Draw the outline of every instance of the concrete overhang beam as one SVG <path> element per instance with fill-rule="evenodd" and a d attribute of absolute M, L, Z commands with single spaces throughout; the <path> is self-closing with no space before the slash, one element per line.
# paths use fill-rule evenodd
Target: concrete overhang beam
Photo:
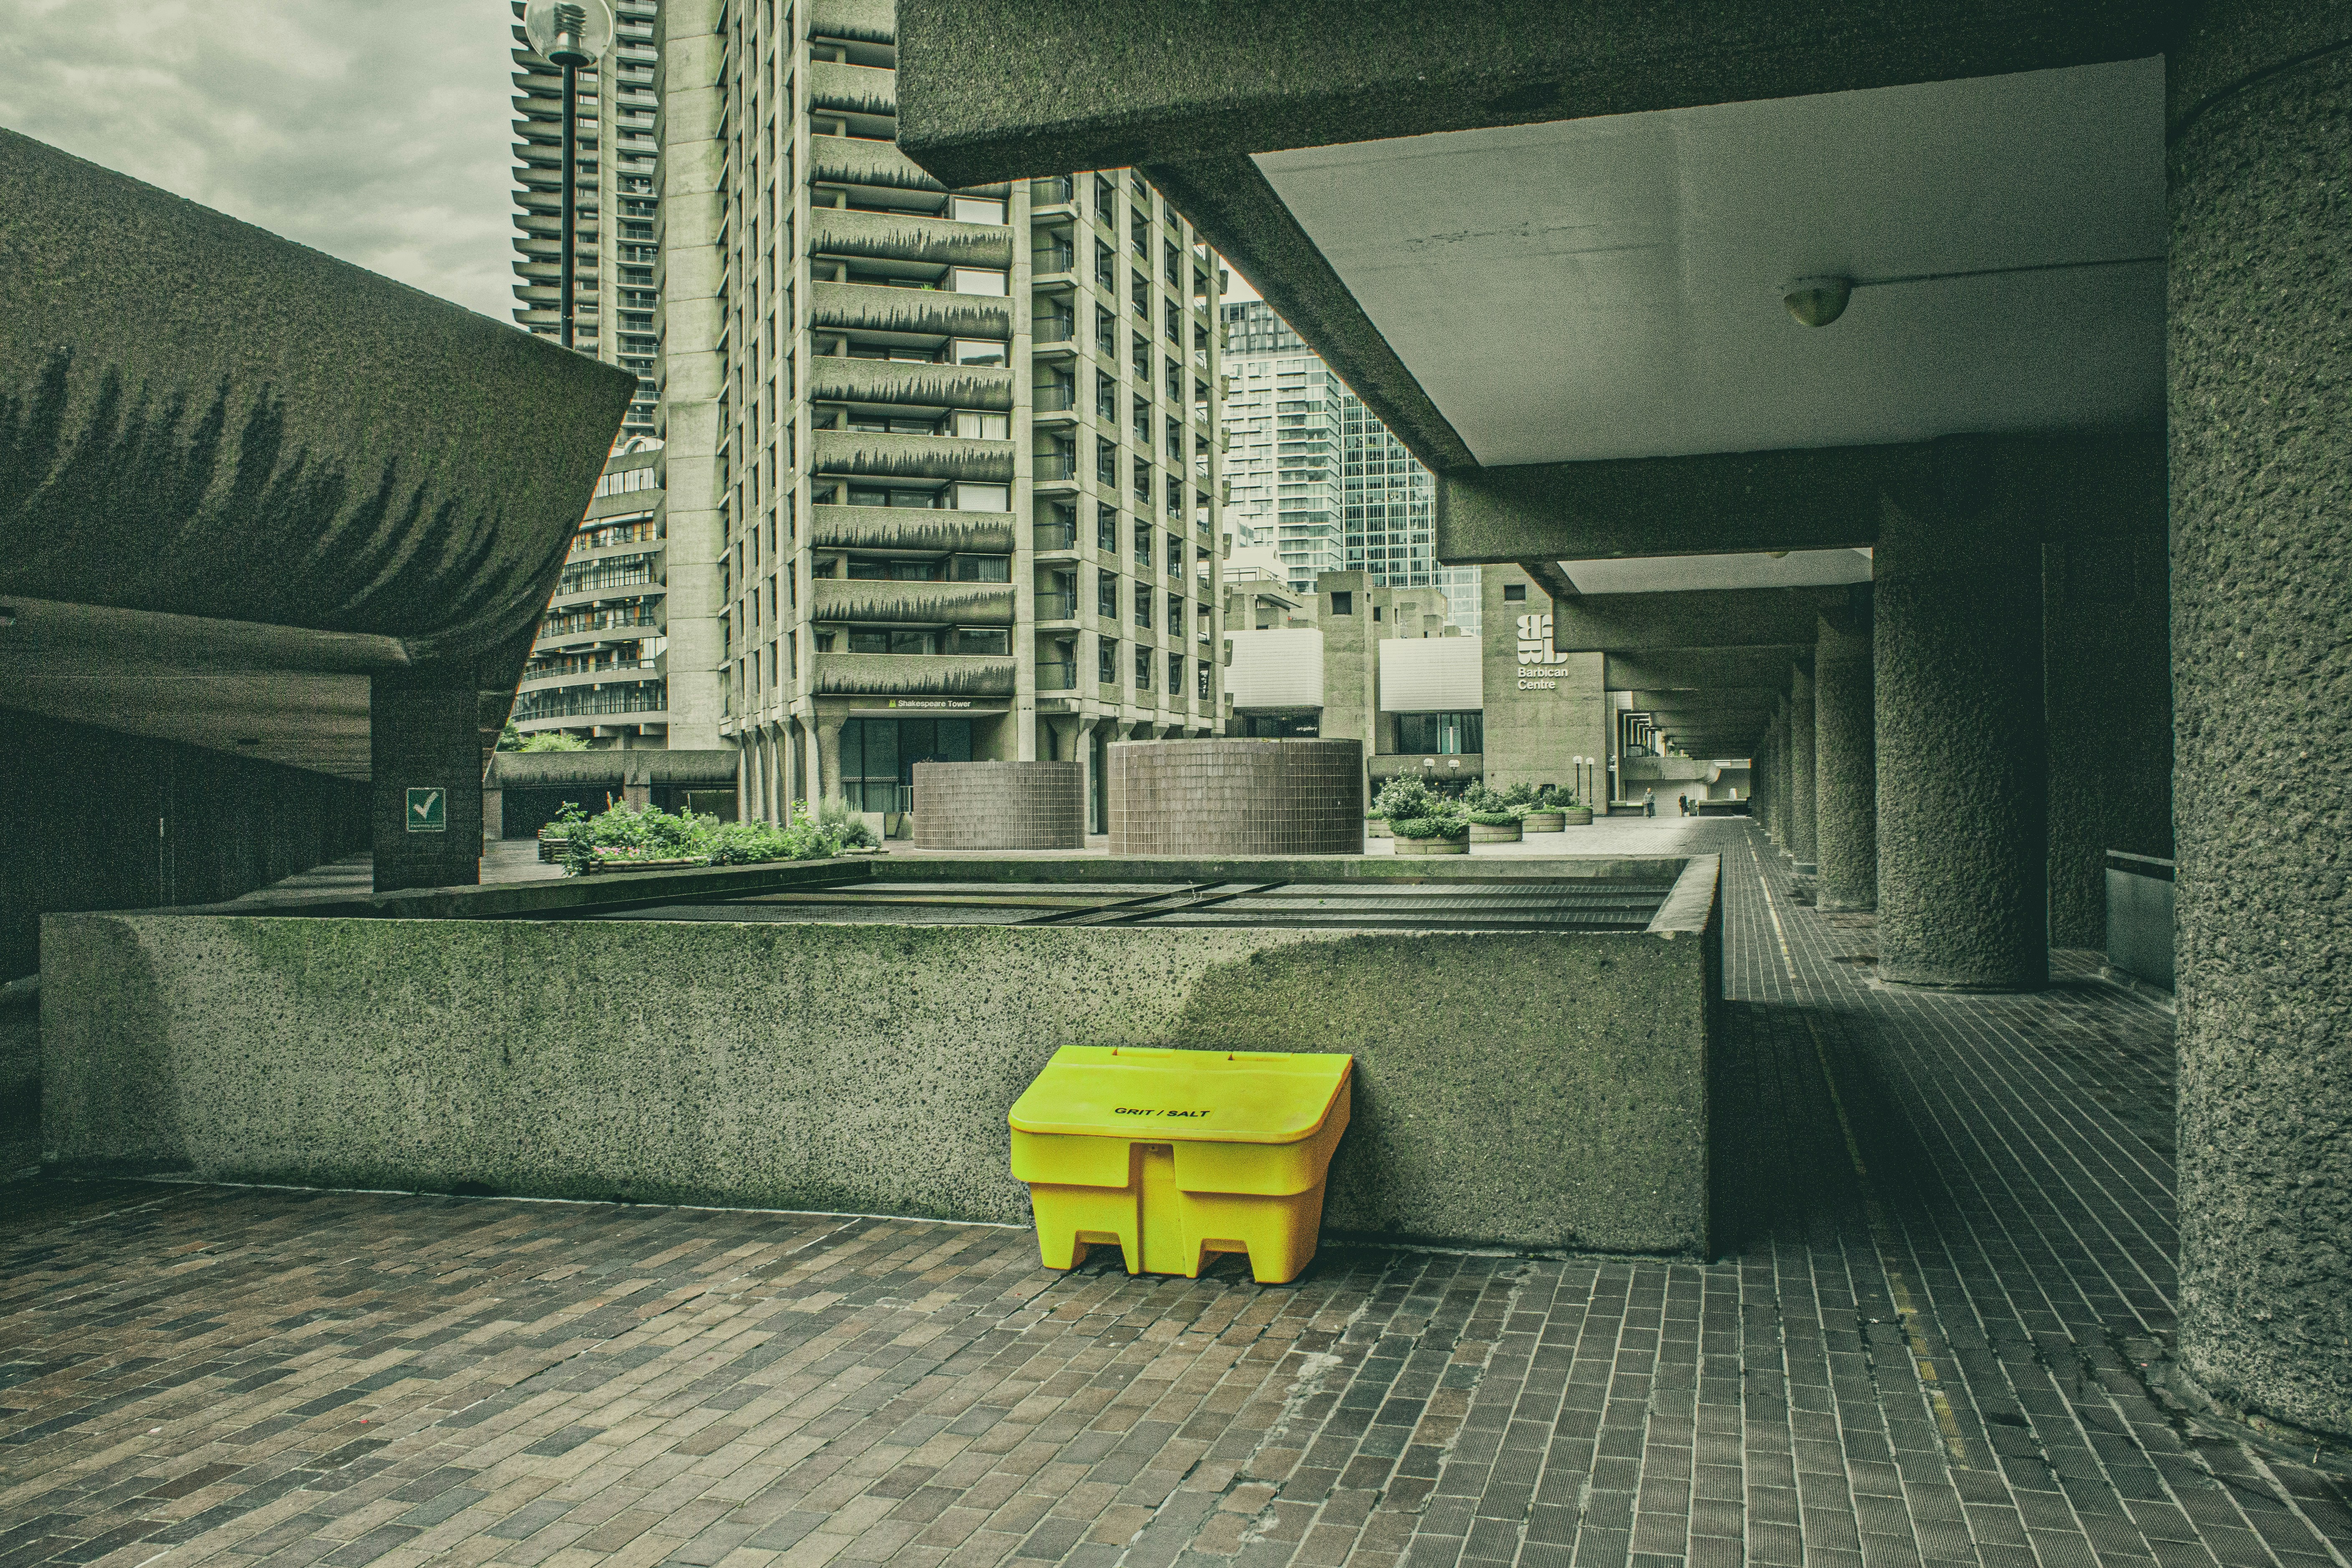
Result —
<path fill-rule="evenodd" d="M 1608 656 L 1604 668 L 1606 686 L 1612 690 L 1677 694 L 1756 690 L 1777 692 L 1787 689 L 1790 668 L 1811 657 L 1813 644 L 1765 645 L 1754 647 L 1658 649 Z"/>
<path fill-rule="evenodd" d="M 1554 605 L 1553 647 L 1559 650 L 1629 654 L 1695 649 L 1780 648 L 1811 646 L 1822 612 L 1843 607 L 1849 594 L 1844 587 L 1770 589 L 1600 595 Z"/>

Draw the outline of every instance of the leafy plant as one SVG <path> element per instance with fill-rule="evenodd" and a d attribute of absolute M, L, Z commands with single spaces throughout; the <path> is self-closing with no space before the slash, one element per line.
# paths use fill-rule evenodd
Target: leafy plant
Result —
<path fill-rule="evenodd" d="M 1510 826 L 1520 821 L 1521 814 L 1507 808 L 1494 811 L 1472 810 L 1466 814 L 1466 820 L 1471 823 L 1484 826 Z"/>
<path fill-rule="evenodd" d="M 1401 773 L 1384 783 L 1374 802 L 1373 814 L 1396 822 L 1426 816 L 1436 807 L 1437 798 L 1418 777 Z"/>
<path fill-rule="evenodd" d="M 1501 793 L 1501 799 L 1506 806 L 1533 806 L 1537 799 L 1537 791 L 1533 786 L 1523 782 L 1513 784 Z"/>
<path fill-rule="evenodd" d="M 591 817 L 570 803 L 551 826 L 551 837 L 562 837 L 566 875 L 585 874 L 600 864 L 682 860 L 697 864 L 736 865 L 781 860 L 826 858 L 841 852 L 843 837 L 808 813 L 805 803 L 794 802 L 783 826 L 753 822 L 721 825 L 715 816 L 688 811 L 673 815 L 656 808 L 635 809 L 625 804 Z"/>
<path fill-rule="evenodd" d="M 585 752 L 590 749 L 586 739 L 560 731 L 547 731 L 534 734 L 522 740 L 518 750 L 526 753 L 567 752 Z"/>
<path fill-rule="evenodd" d="M 509 719 L 503 727 L 499 739 L 496 743 L 495 750 L 501 752 L 516 752 L 522 748 L 522 740 L 515 723 Z"/>
<path fill-rule="evenodd" d="M 1436 838 L 1453 839 L 1465 837 L 1469 829 L 1469 818 L 1449 815 L 1433 815 L 1391 822 L 1391 832 L 1396 837 L 1415 840 Z"/>
<path fill-rule="evenodd" d="M 835 837 L 844 847 L 878 848 L 878 840 L 858 814 L 853 811 L 845 800 L 835 796 L 823 801 L 819 808 L 818 820 L 824 831 Z"/>

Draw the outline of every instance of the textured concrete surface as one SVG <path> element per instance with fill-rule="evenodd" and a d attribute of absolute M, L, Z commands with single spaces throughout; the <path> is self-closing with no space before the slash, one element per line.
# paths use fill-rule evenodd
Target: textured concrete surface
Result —
<path fill-rule="evenodd" d="M 2343 782 L 2352 769 L 2352 198 L 2341 177 L 2341 151 L 2352 131 L 2352 66 L 2340 12 L 2289 6 L 2217 6 L 2208 44 L 2219 59 L 2192 57 L 2174 68 L 2204 89 L 2176 104 L 2169 310 L 2181 1148 L 2183 1361 L 2211 1393 L 2298 1425 L 2352 1433 L 2352 910 L 2345 897 L 2347 837 Z M 2231 92 L 2238 77 L 2333 41 L 2336 49 Z"/>
<path fill-rule="evenodd" d="M 1853 610 L 1822 617 L 1815 656 L 1815 757 L 1817 856 L 1816 906 L 1825 911 L 1874 911 L 1877 903 L 1876 796 L 1874 675 L 1869 598 L 1864 594 Z"/>
<path fill-rule="evenodd" d="M 484 837 L 484 763 L 477 680 L 470 664 L 379 675 L 371 679 L 370 725 L 373 769 L 369 808 L 375 890 L 382 892 L 478 883 Z M 417 831 L 408 790 L 421 787 L 442 791 L 445 826 L 439 831 Z"/>
<path fill-rule="evenodd" d="M 1508 1245 L 1698 1253 L 1707 1245 L 1707 1069 L 1717 929 L 1703 907 L 1645 935 L 1370 933 L 1267 929 L 1192 931 L 643 921 L 371 921 L 209 916 L 61 917 L 51 921 L 44 984 L 45 1155 L 70 1168 L 190 1170 L 211 1178 L 756 1205 L 1022 1222 L 1026 1192 L 1008 1175 L 1007 1109 L 1060 1043 L 1351 1052 L 1358 1058 L 1354 1121 L 1332 1170 L 1326 1219 L 1338 1230 Z M 1118 862 L 1003 862 L 1073 872 Z"/>
<path fill-rule="evenodd" d="M 1076 762 L 1034 762 L 922 763 L 914 766 L 914 834 L 917 848 L 995 850 L 1084 848 L 1085 841 L 1084 766 Z"/>
<path fill-rule="evenodd" d="M 37 979 L 31 978 L 0 984 L 0 1182 L 8 1181 L 39 1164 L 40 1050 Z"/>
<path fill-rule="evenodd" d="M 1604 685 L 1606 656 L 1573 640 L 1561 640 L 1555 603 L 1526 572 L 1514 565 L 1481 572 L 1482 623 L 1483 750 L 1477 761 L 1487 783 L 1499 789 L 1517 783 L 1606 793 L 1606 769 L 1587 770 L 1581 776 L 1571 757 L 1606 757 L 1614 717 Z M 1552 635 L 1519 637 L 1519 616 L 1552 616 Z M 1559 665 L 1520 664 L 1520 649 L 1532 642 L 1543 653 L 1565 653 Z M 1516 601 L 1503 596 L 1508 586 L 1524 587 L 1526 597 Z"/>
<path fill-rule="evenodd" d="M 1328 1245 L 1297 1285 L 1260 1289 L 1230 1266 L 1197 1281 L 1042 1271 L 1027 1231 L 832 1216 L 112 1183 L 24 1184 L 0 1216 L 0 1310 L 12 1331 L 0 1439 L 0 1546 L 14 1565 L 196 1563 L 794 1568 L 803 1563 L 1334 1564 L 2135 1564 L 2317 1567 L 2352 1547 L 2342 1480 L 2178 1422 L 2147 1386 L 2171 1331 L 2169 1019 L 2095 982 L 2008 997 L 1879 991 L 1866 984 L 1869 922 L 1802 909 L 1738 823 L 1618 821 L 1592 833 L 1722 852 L 1732 869 L 1724 1093 L 1747 1108 L 1723 1151 L 1740 1219 L 1710 1262 L 1450 1255 Z"/>
<path fill-rule="evenodd" d="M 1891 505 L 1874 559 L 1874 597 L 1879 931 L 1882 976 L 1907 984 L 1993 989 L 2036 987 L 2047 979 L 2044 737 L 2039 551 L 2018 519 L 1995 500 L 1971 500 L 1948 511 L 1936 500 Z"/>
<path fill-rule="evenodd" d="M 1810 868 L 1817 864 L 1817 760 L 1815 679 L 1810 668 L 1800 667 L 1791 669 L 1789 704 L 1789 788 L 1790 818 L 1789 848 L 1796 863 Z"/>
<path fill-rule="evenodd" d="M 1203 740 L 1118 742 L 1108 746 L 1108 787 L 1110 850 L 1113 855 L 1307 855 L 1361 853 L 1364 844 L 1364 745 L 1360 740 Z"/>

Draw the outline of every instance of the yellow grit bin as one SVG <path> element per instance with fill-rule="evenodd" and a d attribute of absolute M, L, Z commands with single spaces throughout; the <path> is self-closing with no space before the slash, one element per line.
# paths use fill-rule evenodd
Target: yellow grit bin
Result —
<path fill-rule="evenodd" d="M 1076 1268 L 1094 1245 L 1118 1246 L 1128 1271 L 1197 1277 L 1212 1253 L 1244 1252 L 1259 1283 L 1295 1279 L 1316 1254 L 1328 1163 L 1349 1119 L 1351 1056 L 1065 1046 L 1010 1110 L 1013 1175 L 1030 1185 L 1044 1264 L 1051 1268 Z"/>

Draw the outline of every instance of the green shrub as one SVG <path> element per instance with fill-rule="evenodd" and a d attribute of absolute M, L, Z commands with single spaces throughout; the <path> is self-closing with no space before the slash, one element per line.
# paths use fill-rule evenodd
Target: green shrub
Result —
<path fill-rule="evenodd" d="M 1417 776 L 1398 775 L 1384 783 L 1374 802 L 1373 813 L 1393 822 L 1417 818 L 1430 815 L 1438 799 Z"/>
<path fill-rule="evenodd" d="M 1396 837 L 1417 840 L 1434 838 L 1453 839 L 1467 837 L 1468 818 L 1440 815 L 1398 820 L 1391 823 L 1391 832 Z"/>
<path fill-rule="evenodd" d="M 1494 811 L 1473 810 L 1466 814 L 1466 821 L 1475 824 L 1492 826 L 1510 826 L 1520 821 L 1522 813 L 1508 809 Z"/>
<path fill-rule="evenodd" d="M 1506 806 L 1527 806 L 1532 808 L 1538 795 L 1534 787 L 1523 782 L 1514 784 L 1501 793 L 1501 799 Z"/>
<path fill-rule="evenodd" d="M 559 731 L 536 733 L 521 740 L 519 748 L 521 752 L 531 753 L 583 752 L 590 749 L 586 739 Z"/>
<path fill-rule="evenodd" d="M 784 826 L 751 822 L 721 825 L 716 817 L 689 811 L 674 815 L 656 808 L 635 809 L 623 804 L 591 818 L 572 804 L 551 825 L 551 837 L 562 839 L 565 874 L 583 875 L 600 864 L 675 859 L 711 865 L 740 865 L 780 860 L 825 858 L 840 853 L 843 837 L 808 815 L 804 803 L 793 803 Z"/>
<path fill-rule="evenodd" d="M 878 840 L 858 814 L 851 809 L 844 799 L 835 797 L 824 800 L 819 807 L 818 821 L 825 831 L 835 837 L 844 847 L 878 848 Z"/>

